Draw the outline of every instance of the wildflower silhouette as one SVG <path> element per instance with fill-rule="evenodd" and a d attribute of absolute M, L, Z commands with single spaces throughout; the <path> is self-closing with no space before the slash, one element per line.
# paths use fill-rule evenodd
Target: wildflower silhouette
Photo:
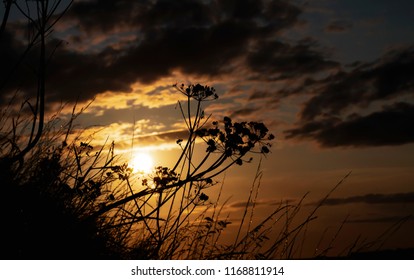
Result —
<path fill-rule="evenodd" d="M 175 198 L 176 193 L 183 188 L 196 189 L 196 197 L 202 201 L 207 201 L 207 195 L 200 191 L 214 185 L 213 179 L 235 164 L 240 165 L 244 162 L 251 162 L 252 158 L 246 160 L 245 156 L 249 153 L 267 154 L 271 145 L 270 141 L 275 139 L 263 123 L 249 122 L 233 123 L 229 117 L 225 117 L 222 121 L 213 121 L 209 128 L 206 127 L 211 116 L 205 117 L 202 102 L 216 100 L 218 96 L 213 87 L 197 85 L 183 86 L 173 86 L 187 97 L 187 111 L 179 101 L 180 110 L 188 130 L 188 136 L 187 140 L 179 139 L 175 142 L 182 148 L 181 154 L 173 168 L 158 166 L 150 177 L 143 180 L 142 185 L 144 189 L 107 205 L 96 212 L 91 217 L 95 218 L 111 210 L 127 203 L 155 193 L 161 194 L 165 191 L 175 190 L 157 206 L 161 206 L 171 199 Z M 205 157 L 197 162 L 193 156 L 198 140 L 199 138 L 207 145 Z M 192 115 L 190 109 L 192 100 L 196 100 L 196 110 Z M 213 163 L 207 164 L 208 160 L 214 156 Z M 118 175 L 123 179 L 128 179 L 123 175 Z"/>

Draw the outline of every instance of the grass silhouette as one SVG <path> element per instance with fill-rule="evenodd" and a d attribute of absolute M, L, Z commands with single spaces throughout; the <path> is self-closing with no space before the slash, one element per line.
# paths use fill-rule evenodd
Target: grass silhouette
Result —
<path fill-rule="evenodd" d="M 195 256 L 195 249 L 183 246 L 200 244 L 194 240 L 188 243 L 189 233 L 207 241 L 212 233 L 198 230 L 207 226 L 192 218 L 195 210 L 209 199 L 204 190 L 218 184 L 213 180 L 233 165 L 242 165 L 249 153 L 269 153 L 270 141 L 274 138 L 263 124 L 255 122 L 234 123 L 227 117 L 222 121 L 210 121 L 210 117 L 204 117 L 201 103 L 218 98 L 213 88 L 199 85 L 175 87 L 186 96 L 188 104 L 186 109 L 180 104 L 181 112 L 188 129 L 188 139 L 178 139 L 182 152 L 173 168 L 158 166 L 148 178 L 142 179 L 139 188 L 131 183 L 132 170 L 127 163 L 118 164 L 113 143 L 95 151 L 91 143 L 75 138 L 72 143 L 68 143 L 68 137 L 72 132 L 73 121 L 84 109 L 75 114 L 75 107 L 70 121 L 55 131 L 58 115 L 54 116 L 45 127 L 41 137 L 28 154 L 18 161 L 11 160 L 20 143 L 14 133 L 4 133 L 0 143 L 3 153 L 0 160 L 2 169 L 1 180 L 4 186 L 4 194 L 8 201 L 2 205 L 1 212 L 7 217 L 2 238 L 3 257 L 8 258 L 108 258 L 158 258 L 165 259 Z M 226 221 L 216 220 L 209 227 L 218 233 L 226 228 Z M 192 155 L 200 145 L 206 149 L 206 156 L 197 162 Z M 196 102 L 197 110 L 191 115 L 190 108 L 192 100 Z M 207 224 L 217 217 L 212 216 Z M 198 251 L 198 257 L 204 256 Z M 193 229 L 198 222 L 198 229 Z"/>

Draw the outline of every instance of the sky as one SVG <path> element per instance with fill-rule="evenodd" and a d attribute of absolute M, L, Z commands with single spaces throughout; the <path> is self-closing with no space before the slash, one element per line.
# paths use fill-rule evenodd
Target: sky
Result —
<path fill-rule="evenodd" d="M 237 121 L 262 121 L 276 137 L 271 152 L 261 163 L 263 174 L 258 198 L 257 215 L 264 217 L 279 201 L 297 201 L 309 191 L 303 211 L 308 211 L 347 174 L 352 173 L 330 197 L 309 232 L 310 239 L 319 237 L 325 229 L 334 229 L 349 215 L 340 242 L 346 243 L 361 234 L 374 238 L 399 220 L 414 213 L 414 71 L 414 2 L 407 0 L 390 1 L 382 0 L 291 1 L 271 0 L 153 0 L 131 1 L 86 0 L 76 1 L 54 27 L 48 39 L 47 102 L 48 113 L 52 114 L 63 104 L 62 118 L 69 118 L 73 104 L 77 103 L 79 108 L 94 100 L 85 112 L 78 117 L 76 126 L 86 134 L 94 132 L 94 143 L 101 144 L 108 137 L 115 141 L 120 152 L 130 154 L 131 149 L 148 151 L 159 165 L 172 164 L 179 150 L 175 140 L 182 137 L 185 128 L 176 101 L 186 99 L 171 86 L 176 83 L 209 85 L 215 88 L 219 98 L 205 105 L 204 111 L 220 120 L 226 115 Z M 10 71 L 24 50 L 27 39 L 26 24 L 17 8 L 13 7 L 0 47 L 2 87 L 0 105 L 4 108 L 15 91 L 22 100 L 33 97 L 34 90 L 33 69 L 36 53 L 27 53 L 23 67 Z M 257 156 L 251 164 L 233 168 L 226 174 L 224 195 L 231 198 L 225 208 L 235 222 L 247 197 L 259 160 Z M 387 244 L 390 248 L 414 246 L 411 234 L 414 223 L 412 216 Z M 212 189 L 208 193 L 213 198 L 216 190 Z M 61 11 L 67 2 L 62 1 Z"/>

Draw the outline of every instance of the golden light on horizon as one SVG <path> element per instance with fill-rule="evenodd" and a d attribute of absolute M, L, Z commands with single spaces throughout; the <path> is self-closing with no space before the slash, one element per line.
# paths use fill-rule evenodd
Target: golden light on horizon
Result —
<path fill-rule="evenodd" d="M 150 174 L 153 169 L 154 165 L 154 161 L 152 157 L 149 153 L 143 152 L 139 152 L 134 154 L 133 158 L 131 160 L 130 164 L 133 170 L 133 172 L 137 173 Z"/>

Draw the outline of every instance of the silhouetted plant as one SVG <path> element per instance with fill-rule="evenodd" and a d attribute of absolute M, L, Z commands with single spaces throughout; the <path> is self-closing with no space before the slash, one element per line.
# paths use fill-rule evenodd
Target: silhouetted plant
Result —
<path fill-rule="evenodd" d="M 216 184 L 215 177 L 242 160 L 249 161 L 244 159 L 250 152 L 265 154 L 269 151 L 262 148 L 271 146 L 268 141 L 274 139 L 264 125 L 257 123 L 232 123 L 228 117 L 221 122 L 215 121 L 207 128 L 210 117 L 205 117 L 201 103 L 219 98 L 213 88 L 199 85 L 179 88 L 187 98 L 186 108 L 179 102 L 180 110 L 188 129 L 188 138 L 176 141 L 183 151 L 173 168 L 160 166 L 155 168 L 153 173 L 142 179 L 140 185 L 134 185 L 130 182 L 134 175 L 127 163 L 117 164 L 113 142 L 107 152 L 104 145 L 96 151 L 90 142 L 75 140 L 71 143 L 67 143 L 73 121 L 78 115 L 74 113 L 68 124 L 59 131 L 53 131 L 54 121 L 48 123 L 39 143 L 35 145 L 26 161 L 29 165 L 25 164 L 19 169 L 20 179 L 13 181 L 18 184 L 34 185 L 37 192 L 41 193 L 43 198 L 59 201 L 59 211 L 75 217 L 80 224 L 92 226 L 95 230 L 96 236 L 107 237 L 107 241 L 111 240 L 111 246 L 101 248 L 106 252 L 111 252 L 114 247 L 128 257 L 127 251 L 136 252 L 133 248 L 151 248 L 151 253 L 142 253 L 153 258 L 175 258 L 181 255 L 184 246 L 183 239 L 193 227 L 192 214 L 197 207 L 208 205 L 209 198 L 205 190 Z M 206 156 L 197 162 L 193 155 L 198 147 L 206 150 Z M 223 230 L 227 224 L 221 220 L 217 225 Z M 190 109 L 195 99 L 197 110 L 192 113 Z M 136 239 L 137 232 L 141 233 L 140 238 Z M 216 148 L 212 149 L 212 140 Z M 100 252 L 97 256 L 103 257 Z"/>
<path fill-rule="evenodd" d="M 35 104 L 31 104 L 27 99 L 21 106 L 28 106 L 32 115 L 31 125 L 29 126 L 30 132 L 26 144 L 22 146 L 20 142 L 16 141 L 9 143 L 10 152 L 5 156 L 0 159 L 0 165 L 11 165 L 16 162 L 23 163 L 25 157 L 37 144 L 42 136 L 45 124 L 45 106 L 47 62 L 50 58 L 46 50 L 47 43 L 46 40 L 52 30 L 58 21 L 70 7 L 73 1 L 66 2 L 62 4 L 61 0 L 56 1 L 38 0 L 35 6 L 35 12 L 31 11 L 33 6 L 27 3 L 29 1 L 4 1 L 5 9 L 0 30 L 0 40 L 4 35 L 10 11 L 13 6 L 19 11 L 21 16 L 27 19 L 29 23 L 27 32 L 28 36 L 28 42 L 26 48 L 17 62 L 16 60 L 16 65 L 10 65 L 10 72 L 11 76 L 19 66 L 20 67 L 26 56 L 33 48 L 38 47 L 39 55 L 37 65 L 32 65 L 36 68 L 36 80 L 37 80 Z M 13 77 L 7 76 L 0 84 L 0 91 L 3 90 L 4 85 Z M 57 15 L 55 14 L 59 7 L 62 11 Z M 12 125 L 16 129 L 16 122 Z M 16 133 L 12 136 L 16 137 Z"/>
<path fill-rule="evenodd" d="M 122 235 L 126 243 L 134 242 L 131 238 L 136 231 L 141 232 L 142 239 L 134 241 L 138 243 L 152 244 L 152 257 L 163 258 L 174 258 L 183 245 L 181 241 L 185 232 L 192 226 L 192 214 L 197 207 L 208 203 L 209 197 L 204 191 L 216 184 L 215 177 L 224 172 L 233 165 L 244 161 L 248 162 L 252 159 L 244 160 L 248 153 L 269 153 L 270 141 L 274 138 L 263 124 L 254 122 L 244 123 L 232 123 L 228 117 L 224 118 L 222 122 L 213 121 L 208 129 L 210 117 L 206 117 L 201 103 L 219 98 L 213 87 L 197 85 L 175 87 L 187 97 L 186 109 L 179 101 L 179 107 L 188 131 L 188 139 L 178 139 L 177 144 L 181 147 L 182 152 L 174 166 L 170 168 L 161 166 L 154 168 L 154 172 L 147 177 L 142 179 L 140 188 L 131 184 L 131 171 L 127 165 L 119 165 L 111 166 L 106 163 L 97 169 L 93 163 L 90 168 L 97 170 L 101 175 L 95 176 L 108 180 L 116 175 L 120 185 L 115 187 L 112 183 L 109 189 L 119 190 L 116 194 L 109 194 L 110 200 L 97 196 L 92 199 L 92 207 L 86 212 L 91 214 L 84 216 L 86 220 L 100 219 L 103 223 L 102 228 L 116 229 Z M 75 189 L 91 189 L 97 182 L 90 183 L 90 179 L 79 175 L 76 179 Z M 193 155 L 198 147 L 206 150 L 206 154 L 202 159 L 196 160 Z M 192 101 L 196 102 L 196 110 L 191 113 Z M 99 183 L 101 195 L 106 192 L 101 189 L 105 184 Z M 77 162 L 81 162 L 80 153 L 76 153 Z M 85 148 L 90 144 L 81 144 Z M 82 164 L 78 163 L 78 169 Z M 98 200 L 99 207 L 93 207 L 97 205 Z"/>

